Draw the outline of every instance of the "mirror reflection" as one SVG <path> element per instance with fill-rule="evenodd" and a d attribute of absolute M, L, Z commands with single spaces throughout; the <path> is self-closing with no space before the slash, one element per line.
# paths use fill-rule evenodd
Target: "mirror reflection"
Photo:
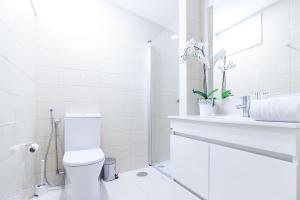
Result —
<path fill-rule="evenodd" d="M 300 92 L 300 29 L 298 25 L 300 21 L 300 4 L 298 0 L 217 0 L 212 2 L 213 18 L 213 42 L 214 62 L 215 66 L 214 71 L 214 88 L 222 88 L 222 91 L 230 89 L 235 96 L 252 95 L 258 92 L 263 95 L 280 95 Z"/>

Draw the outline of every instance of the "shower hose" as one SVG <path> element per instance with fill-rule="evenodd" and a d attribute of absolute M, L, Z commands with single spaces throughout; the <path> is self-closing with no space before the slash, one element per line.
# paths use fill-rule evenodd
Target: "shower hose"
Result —
<path fill-rule="evenodd" d="M 44 170 L 45 182 L 50 186 L 54 187 L 60 185 L 54 185 L 49 182 L 47 172 L 47 165 L 48 161 L 49 153 L 53 138 L 53 133 L 55 137 L 55 143 L 56 169 L 56 174 L 59 175 L 64 174 L 62 173 L 61 173 L 59 169 L 58 150 L 58 143 L 60 143 L 60 148 L 62 151 L 63 152 L 62 144 L 60 139 L 58 135 L 58 122 L 60 121 L 56 121 L 54 120 L 53 109 L 50 109 L 50 126 L 49 137 L 47 146 L 44 159 L 44 163 L 45 165 Z"/>

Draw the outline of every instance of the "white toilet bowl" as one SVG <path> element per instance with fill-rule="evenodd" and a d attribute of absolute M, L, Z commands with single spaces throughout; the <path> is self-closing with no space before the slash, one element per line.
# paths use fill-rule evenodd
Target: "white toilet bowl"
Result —
<path fill-rule="evenodd" d="M 66 194 L 67 200 L 100 200 L 101 197 L 100 192 L 100 180 L 99 176 L 104 163 L 105 157 L 103 151 L 99 148 L 93 149 L 74 151 L 69 151 L 64 154 L 63 163 L 66 170 Z"/>

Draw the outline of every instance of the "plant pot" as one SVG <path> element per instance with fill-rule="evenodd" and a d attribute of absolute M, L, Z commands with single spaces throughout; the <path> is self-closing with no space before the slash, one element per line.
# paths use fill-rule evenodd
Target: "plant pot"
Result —
<path fill-rule="evenodd" d="M 198 103 L 200 115 L 201 116 L 203 117 L 210 116 L 214 115 L 214 100 L 210 99 L 200 99 Z"/>
<path fill-rule="evenodd" d="M 227 115 L 228 115 L 228 109 L 229 99 L 227 98 L 228 99 L 224 99 L 216 100 L 215 105 L 215 114 L 218 115 L 222 115 L 220 116 Z"/>
<path fill-rule="evenodd" d="M 220 100 L 216 100 L 215 105 L 215 113 L 216 115 L 227 116 L 239 116 L 241 115 L 241 111 L 237 109 L 236 108 L 237 105 L 241 105 L 242 103 L 241 99 L 239 98 L 235 98 L 231 97 L 231 98 L 222 99 Z"/>

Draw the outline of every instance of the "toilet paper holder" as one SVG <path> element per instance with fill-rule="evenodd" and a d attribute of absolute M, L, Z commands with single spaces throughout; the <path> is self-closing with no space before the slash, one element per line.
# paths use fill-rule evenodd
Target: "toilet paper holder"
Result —
<path fill-rule="evenodd" d="M 36 143 L 32 142 L 28 143 L 19 144 L 12 146 L 9 150 L 10 154 L 12 155 L 19 151 L 23 149 L 24 150 L 29 152 L 30 153 L 36 153 L 38 151 L 39 147 L 40 146 Z"/>
<path fill-rule="evenodd" d="M 30 143 L 32 144 L 28 144 L 28 149 L 30 153 L 34 153 L 38 151 L 39 147 L 40 146 L 36 143 Z"/>

